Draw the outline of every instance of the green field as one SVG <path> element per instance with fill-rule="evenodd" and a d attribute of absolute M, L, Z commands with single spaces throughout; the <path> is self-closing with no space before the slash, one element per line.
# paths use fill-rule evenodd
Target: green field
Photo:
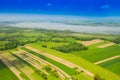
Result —
<path fill-rule="evenodd" d="M 61 69 L 67 73 L 72 76 L 72 74 L 73 76 L 75 71 L 72 69 L 60 63 L 53 60 L 49 58 L 39 54 L 33 51 L 23 47 L 22 49 L 30 53 L 43 59 L 53 64 Z"/>
<path fill-rule="evenodd" d="M 116 75 L 117 73 L 120 77 L 120 68 L 119 70 L 120 66 L 120 58 L 116 58 L 118 59 L 114 59 L 100 64 L 99 65 L 107 69 L 108 70 L 109 70 L 115 73 Z"/>
<path fill-rule="evenodd" d="M 19 80 L 13 72 L 0 60 L 0 80 Z"/>
<path fill-rule="evenodd" d="M 20 51 L 19 50 L 21 49 L 28 52 L 28 54 L 34 55 L 31 57 L 30 55 L 29 57 L 33 58 L 33 56 L 38 57 L 55 66 L 65 72 L 72 77 L 75 77 L 82 80 L 93 80 L 93 77 L 89 76 L 85 73 L 84 72 L 79 74 L 80 75 L 75 75 L 75 70 L 49 57 L 44 56 L 35 52 L 24 47 L 24 45 L 27 45 L 32 47 L 36 49 L 42 51 L 40 52 L 45 52 L 51 55 L 53 55 L 66 60 L 77 65 L 94 74 L 98 74 L 102 79 L 107 80 L 119 80 L 120 78 L 120 72 L 119 68 L 120 66 L 120 62 L 119 64 L 120 59 L 116 59 L 105 62 L 98 65 L 93 64 L 98 61 L 102 60 L 115 56 L 120 55 L 120 35 L 112 35 L 100 34 L 80 33 L 68 31 L 63 31 L 51 30 L 31 28 L 24 28 L 6 27 L 0 27 L 0 54 L 8 53 L 14 51 L 12 52 L 18 51 L 18 55 L 14 53 L 14 57 L 22 64 L 26 65 L 26 67 L 24 68 L 20 68 L 20 65 L 16 66 L 15 62 L 14 64 L 14 68 L 15 66 L 21 73 L 21 77 L 27 80 L 29 80 L 29 76 L 26 75 L 25 71 L 20 70 L 23 69 L 31 70 L 35 71 L 36 69 L 34 65 L 28 64 L 28 62 L 18 56 Z M 5 64 L 0 61 L 0 75 L 2 75 L 2 77 L 0 77 L 0 80 L 18 80 L 18 79 L 9 69 Z M 86 47 L 87 48 L 83 50 L 79 50 L 80 48 L 80 46 L 68 45 L 71 44 L 81 44 L 82 41 L 88 41 L 93 40 L 96 39 L 103 40 L 105 41 L 101 42 L 87 46 Z M 40 76 L 35 73 L 34 72 L 31 76 L 35 77 L 34 78 L 34 80 L 42 80 L 41 74 Z M 48 80 L 60 80 L 51 74 L 53 73 L 49 73 L 49 75 L 47 75 Z M 97 47 L 105 44 L 109 44 L 110 43 L 115 43 L 114 45 L 103 48 L 99 48 Z M 68 53 L 63 52 L 66 50 L 67 51 L 68 49 Z M 66 46 L 67 44 L 69 48 L 64 47 Z M 85 47 L 83 44 L 82 48 Z M 55 49 L 56 47 L 60 49 Z M 39 66 L 41 66 L 40 63 Z M 8 76 L 7 78 L 5 77 Z M 71 53 L 70 51 L 71 49 Z"/>
<path fill-rule="evenodd" d="M 82 51 L 70 53 L 78 56 L 79 56 L 87 60 L 92 62 L 96 62 L 102 60 L 113 56 L 120 55 L 119 51 L 120 53 L 120 46 L 117 44 L 114 45 L 109 47 L 103 48 L 98 48 L 96 47 L 102 44 L 105 44 L 103 43 L 97 43 L 99 44 L 92 45 L 87 48 L 90 48 L 86 51 Z"/>
<path fill-rule="evenodd" d="M 46 52 L 50 54 L 54 55 L 67 60 L 72 62 L 78 65 L 83 67 L 88 70 L 94 73 L 97 73 L 101 75 L 101 77 L 109 80 L 112 80 L 113 76 L 114 78 L 114 79 L 118 80 L 119 78 L 119 77 L 111 72 L 108 71 L 98 66 L 94 65 L 94 64 L 87 61 L 79 56 L 76 55 L 71 53 L 70 55 L 69 53 L 67 54 L 57 51 L 47 48 L 45 48 L 41 47 L 41 42 L 36 42 L 38 43 L 28 44 L 31 46 L 35 48 L 44 52 Z M 93 48 L 91 45 L 91 50 Z M 102 44 L 104 43 L 100 43 L 100 45 Z M 97 43 L 96 45 L 98 45 Z M 112 79 L 111 77 L 112 75 Z M 100 59 L 101 61 L 101 58 Z"/>

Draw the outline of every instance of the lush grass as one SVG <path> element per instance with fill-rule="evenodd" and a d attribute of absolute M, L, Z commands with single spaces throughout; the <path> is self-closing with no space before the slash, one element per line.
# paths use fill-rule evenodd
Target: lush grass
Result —
<path fill-rule="evenodd" d="M 0 60 L 0 80 L 19 80 L 13 72 Z"/>
<path fill-rule="evenodd" d="M 40 43 L 47 46 L 49 48 L 50 48 L 58 46 L 67 45 L 69 43 L 59 42 L 39 42 L 41 43 L 37 42 L 36 43 L 36 44 L 40 44 Z"/>
<path fill-rule="evenodd" d="M 73 43 L 77 41 L 73 38 L 66 38 L 65 40 L 70 43 Z"/>
<path fill-rule="evenodd" d="M 93 45 L 88 48 L 89 49 L 85 51 L 81 51 L 70 53 L 78 56 L 79 56 L 87 60 L 92 62 L 96 62 L 113 56 L 119 55 L 120 50 L 120 46 L 116 44 L 115 45 L 104 48 L 97 48 L 98 45 L 102 45 L 103 43 L 104 42 Z"/>
<path fill-rule="evenodd" d="M 10 41 L 0 41 L 0 45 L 4 45 L 8 43 Z"/>
<path fill-rule="evenodd" d="M 108 61 L 104 63 L 98 64 L 101 66 L 119 75 L 120 77 L 120 58 L 116 58 L 116 59 Z"/>
<path fill-rule="evenodd" d="M 60 63 L 49 58 L 35 52 L 24 47 L 22 49 L 30 53 L 43 59 L 49 62 L 58 67 L 70 75 L 74 75 L 74 72 L 76 72 L 72 69 Z"/>
<path fill-rule="evenodd" d="M 107 80 L 114 80 L 112 79 L 117 80 L 119 80 L 120 78 L 120 77 L 111 72 L 106 70 L 102 68 L 87 61 L 79 56 L 78 56 L 74 54 L 66 54 L 61 52 L 46 48 L 41 47 L 41 46 L 40 42 L 39 44 L 28 44 L 31 46 L 35 48 L 44 52 L 46 52 L 53 55 L 57 56 L 64 59 L 74 63 L 75 64 L 79 65 L 80 66 L 93 73 L 98 73 L 101 77 L 106 79 Z"/>

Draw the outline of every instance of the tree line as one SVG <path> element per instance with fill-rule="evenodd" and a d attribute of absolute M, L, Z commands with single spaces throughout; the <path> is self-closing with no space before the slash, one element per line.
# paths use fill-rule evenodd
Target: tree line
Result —
<path fill-rule="evenodd" d="M 89 48 L 79 43 L 71 43 L 67 45 L 57 46 L 51 48 L 54 49 L 58 51 L 60 51 L 66 53 L 72 52 L 75 51 L 87 50 Z"/>

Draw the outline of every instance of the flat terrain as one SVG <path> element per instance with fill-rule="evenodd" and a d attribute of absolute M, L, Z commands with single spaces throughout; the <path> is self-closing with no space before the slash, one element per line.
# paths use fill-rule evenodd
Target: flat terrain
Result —
<path fill-rule="evenodd" d="M 120 39 L 119 35 L 113 35 L 97 34 L 79 33 L 68 31 L 61 31 L 53 30 L 39 29 L 33 28 L 35 29 L 8 27 L 0 27 L 0 75 L 2 75 L 2 77 L 0 77 L 0 80 L 52 80 L 94 80 L 94 78 L 98 77 L 105 80 L 120 80 L 120 69 L 119 71 L 120 63 Z"/>
<path fill-rule="evenodd" d="M 105 57 L 107 58 L 111 56 L 114 56 L 115 54 L 112 54 L 113 55 L 101 56 L 104 55 L 104 53 L 100 55 L 100 57 L 98 57 L 98 59 L 97 60 L 94 60 L 94 59 L 96 59 L 96 58 L 93 58 L 94 57 L 94 54 L 91 54 L 92 51 L 95 48 L 95 49 L 98 49 L 98 50 L 102 48 L 97 48 L 98 45 L 105 44 L 110 42 L 102 42 L 89 46 L 90 49 L 87 50 L 87 51 L 80 51 L 80 53 L 77 52 L 71 53 L 70 54 L 65 54 L 57 51 L 46 48 L 43 48 L 39 46 L 41 45 L 41 42 L 37 42 L 38 43 L 30 44 L 30 46 L 31 46 L 44 52 L 47 52 L 48 53 L 56 56 L 59 56 L 59 57 L 63 58 L 69 61 L 70 61 L 78 65 L 79 65 L 83 67 L 83 66 L 88 69 L 87 70 L 89 70 L 95 73 L 95 74 L 96 72 L 99 73 L 100 72 L 101 73 L 101 72 L 105 72 L 106 74 L 103 74 L 104 77 L 106 75 L 107 77 L 111 77 L 111 76 L 107 76 L 107 71 L 102 69 L 96 66 L 96 67 L 95 67 L 95 65 L 94 65 L 94 68 L 96 68 L 96 69 L 100 69 L 98 72 L 96 70 L 93 70 L 93 69 L 91 70 L 91 68 L 87 66 L 86 64 L 89 64 L 89 66 L 93 67 L 93 65 L 91 65 L 91 63 L 88 63 L 87 62 L 83 60 L 80 57 L 82 57 L 80 54 L 81 52 L 86 52 L 86 55 L 87 57 L 86 58 L 88 58 L 87 60 L 89 60 L 89 58 L 92 59 L 93 58 L 93 60 L 96 62 L 97 60 L 102 60 L 102 59 L 105 59 Z M 117 49 L 117 48 L 114 47 L 114 46 L 120 47 L 118 45 L 113 45 L 113 46 L 107 47 L 109 49 L 109 48 L 112 47 L 113 49 Z M 89 57 L 87 56 L 87 51 L 89 51 L 90 50 L 91 52 L 89 52 L 88 54 L 91 54 L 91 57 Z M 111 72 L 108 72 L 108 74 L 116 75 L 111 73 Z M 116 53 L 118 55 L 119 53 Z M 96 53 L 97 51 L 95 50 Z M 42 44 L 44 43 L 42 42 Z M 109 53 L 110 51 L 108 51 Z M 85 62 L 85 63 L 82 62 Z M 48 45 L 50 45 L 48 44 Z M 120 50 L 118 49 L 118 50 Z M 68 56 L 68 55 L 70 55 Z M 91 57 L 93 57 L 91 58 Z M 87 63 L 85 64 L 85 63 Z M 102 70 L 100 71 L 100 70 Z M 101 50 L 100 50 L 101 51 Z M 103 50 L 104 51 L 104 50 Z M 106 50 L 107 51 L 107 50 Z M 117 52 L 117 51 L 116 51 Z M 98 52 L 99 53 L 99 52 Z M 85 55 L 84 55 L 85 56 Z M 98 55 L 99 56 L 99 55 Z M 96 56 L 97 57 L 97 56 Z M 83 57 L 84 58 L 84 57 Z M 110 78 L 109 79 L 110 79 Z M 117 79 L 116 80 L 117 80 Z"/>
<path fill-rule="evenodd" d="M 109 70 L 119 75 L 120 75 L 120 68 L 119 70 L 120 66 L 120 58 L 116 58 L 116 59 L 111 60 L 104 63 L 98 64 L 101 66 L 107 69 L 108 70 Z"/>
<path fill-rule="evenodd" d="M 7 80 L 5 79 L 10 80 L 19 80 L 17 77 L 6 65 L 0 60 L 0 80 Z"/>

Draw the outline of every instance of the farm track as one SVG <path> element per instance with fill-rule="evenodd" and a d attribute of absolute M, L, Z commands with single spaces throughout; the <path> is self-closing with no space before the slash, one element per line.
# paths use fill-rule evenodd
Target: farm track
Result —
<path fill-rule="evenodd" d="M 15 67 L 14 68 L 14 64 L 13 66 L 5 56 L 6 55 L 2 54 L 1 53 L 0 58 L 9 69 L 17 76 L 19 80 L 25 80 L 20 76 L 21 72 Z"/>
<path fill-rule="evenodd" d="M 48 75 L 48 73 L 43 70 L 42 69 L 42 67 L 31 60 L 28 58 L 22 56 L 24 55 L 19 54 L 15 54 L 15 53 L 13 54 L 19 57 L 25 61 L 32 65 L 37 69 L 41 70 L 41 71 Z"/>
<path fill-rule="evenodd" d="M 37 52 L 37 53 L 47 57 L 54 60 L 67 66 L 71 68 L 77 67 L 79 69 L 83 71 L 89 76 L 93 77 L 94 75 L 94 74 L 83 68 L 70 62 L 55 56 L 51 55 L 47 53 L 44 53 L 36 49 L 29 46 L 25 46 L 25 48 L 29 49 L 35 52 Z"/>
<path fill-rule="evenodd" d="M 98 65 L 99 64 L 112 60 L 118 58 L 120 58 L 119 54 L 118 56 L 114 56 L 106 59 L 95 62 L 94 64 Z"/>
<path fill-rule="evenodd" d="M 18 60 L 17 58 L 9 54 L 5 54 L 6 58 L 8 58 L 10 61 L 18 61 L 13 63 L 13 62 L 10 62 L 10 64 L 13 64 L 16 67 L 21 70 L 30 80 L 34 80 L 32 79 L 31 74 L 35 72 L 31 68 L 25 67 L 26 65 L 24 63 L 21 63 Z M 21 64 L 22 66 L 20 66 Z M 16 63 L 18 63 L 16 64 Z M 19 63 L 20 63 L 20 64 Z M 19 65 L 18 64 L 19 64 Z M 24 68 L 23 67 L 24 67 Z M 26 69 L 27 69 L 27 70 Z"/>
<path fill-rule="evenodd" d="M 113 42 L 106 44 L 99 46 L 96 47 L 100 48 L 104 48 L 114 45 L 116 43 L 111 43 Z"/>
<path fill-rule="evenodd" d="M 65 77 L 70 78 L 70 75 L 69 75 L 54 65 L 40 58 L 29 53 L 21 49 L 18 51 L 18 54 L 24 53 L 25 55 L 41 63 L 45 65 L 50 65 L 51 67 L 52 68 L 58 71 L 59 76 L 60 74 L 61 79 L 63 79 L 67 78 Z M 31 61 L 33 61 L 32 59 Z"/>

